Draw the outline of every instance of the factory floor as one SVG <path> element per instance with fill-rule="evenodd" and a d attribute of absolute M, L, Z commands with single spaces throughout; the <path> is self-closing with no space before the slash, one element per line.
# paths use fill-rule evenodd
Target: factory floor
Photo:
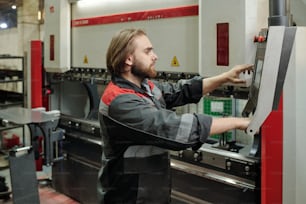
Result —
<path fill-rule="evenodd" d="M 57 192 L 53 189 L 49 187 L 41 187 L 43 188 L 39 188 L 39 196 L 40 204 L 79 204 L 79 202 L 75 201 L 72 199 L 64 195 Z M 0 200 L 0 204 L 13 204 L 13 199 L 12 197 L 8 200 Z"/>
<path fill-rule="evenodd" d="M 65 195 L 55 191 L 50 185 L 39 185 L 38 189 L 39 197 L 40 204 L 78 204 L 80 203 L 76 201 L 69 197 Z M 5 181 L 9 189 L 9 192 L 11 192 L 10 174 L 8 168 L 6 169 L 2 169 L 0 172 L 0 176 L 5 177 L 6 180 Z M 8 199 L 0 199 L 0 204 L 13 204 L 13 195 L 14 194 L 10 193 Z M 1 196 L 1 192 L 0 194 Z"/>

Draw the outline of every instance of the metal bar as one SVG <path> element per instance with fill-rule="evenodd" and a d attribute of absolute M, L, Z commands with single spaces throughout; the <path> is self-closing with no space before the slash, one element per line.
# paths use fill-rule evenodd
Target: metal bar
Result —
<path fill-rule="evenodd" d="M 238 177 L 230 176 L 231 175 L 222 174 L 219 172 L 209 169 L 202 167 L 197 166 L 176 160 L 172 159 L 171 162 L 171 167 L 177 170 L 182 171 L 186 173 L 195 175 L 201 177 L 216 181 L 222 183 L 242 189 L 246 189 L 255 190 L 256 186 L 251 182 L 247 182 L 247 180 L 245 179 L 238 179 Z"/>

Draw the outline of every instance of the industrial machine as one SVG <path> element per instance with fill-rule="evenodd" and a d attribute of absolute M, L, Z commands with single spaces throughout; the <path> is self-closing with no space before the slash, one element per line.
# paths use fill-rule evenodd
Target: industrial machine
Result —
<path fill-rule="evenodd" d="M 109 7 L 103 16 L 90 5 L 82 7 L 81 1 L 71 5 L 71 13 L 65 13 L 68 3 L 46 0 L 46 24 L 48 24 L 48 18 L 55 19 L 63 13 L 72 19 L 72 28 L 61 23 L 57 31 L 47 29 L 45 35 L 45 65 L 47 73 L 47 86 L 52 88 L 50 103 L 51 109 L 57 108 L 61 110 L 61 119 L 58 127 L 65 129 L 65 139 L 59 145 L 60 152 L 65 159 L 54 163 L 52 167 L 52 181 L 55 189 L 72 197 L 84 203 L 97 203 L 97 175 L 101 166 L 100 159 L 103 146 L 101 139 L 97 115 L 100 97 L 106 85 L 110 80 L 110 76 L 103 65 L 105 59 L 97 56 L 98 52 L 93 51 L 94 46 L 90 41 L 81 39 L 85 37 L 101 42 L 99 46 L 104 53 L 112 34 L 106 28 L 119 30 L 122 23 L 132 21 L 134 26 L 144 27 L 150 33 L 157 29 L 162 33 L 150 36 L 156 50 L 163 49 L 163 57 L 169 61 L 159 60 L 159 67 L 164 67 L 158 70 L 157 80 L 164 81 L 174 81 L 191 78 L 196 75 L 205 74 L 198 70 L 197 60 L 202 57 L 197 54 L 198 36 L 194 31 L 183 34 L 187 30 L 197 30 L 199 6 L 193 1 L 180 1 L 160 7 L 157 2 L 147 4 L 143 11 L 135 10 L 129 7 L 116 16 L 107 13 L 115 8 Z M 259 154 L 250 154 L 251 149 L 255 146 L 252 141 L 248 144 L 240 144 L 235 141 L 235 134 L 231 140 L 223 139 L 211 139 L 197 151 L 187 150 L 176 152 L 171 152 L 171 162 L 173 179 L 173 201 L 187 203 L 221 202 L 225 200 L 229 203 L 237 203 L 242 202 L 257 203 L 259 198 L 260 162 Z M 225 85 L 210 95 L 247 100 L 249 87 Z M 200 105 L 189 105 L 176 110 L 181 113 L 195 111 L 202 113 Z M 172 35 L 176 36 L 176 43 L 166 48 L 160 46 Z M 57 32 L 71 32 L 72 40 L 67 43 L 65 35 L 56 35 Z M 58 53 L 58 49 L 64 51 L 71 41 L 72 53 L 66 52 Z M 71 56 L 73 59 L 70 63 L 59 59 Z M 102 3 L 91 2 L 97 7 L 102 6 Z M 99 40 L 101 31 L 105 35 L 103 40 Z M 214 75 L 218 73 L 208 71 L 207 76 Z M 162 31 L 158 28 L 163 25 L 167 25 Z M 187 27 L 181 26 L 182 19 Z M 241 28 L 241 35 L 247 32 Z M 183 51 L 188 51 L 188 57 Z M 118 24 L 116 18 L 121 19 Z M 245 9 L 250 9 L 246 4 Z M 113 24 L 104 23 L 109 21 Z M 186 42 L 184 35 L 188 38 Z M 50 24 L 54 25 L 50 19 Z"/>
<path fill-rule="evenodd" d="M 103 145 L 101 141 L 100 130 L 97 118 L 97 113 L 100 93 L 108 82 L 110 78 L 105 71 L 100 71 L 95 74 L 96 69 L 72 69 L 62 74 L 53 74 L 51 80 L 54 91 L 54 96 L 59 93 L 67 96 L 67 92 L 72 92 L 77 86 L 78 94 L 73 99 L 83 103 L 81 100 L 88 100 L 88 109 L 85 114 L 77 110 L 78 106 L 70 105 L 69 112 L 63 112 L 61 118 L 59 126 L 65 130 L 65 140 L 60 145 L 62 154 L 67 159 L 54 163 L 53 168 L 53 184 L 56 189 L 86 203 L 96 202 L 97 177 L 98 171 L 101 165 L 100 160 Z M 254 202 L 258 199 L 259 171 L 260 164 L 258 154 L 250 155 L 251 148 L 255 145 L 241 146 L 234 141 L 230 142 L 214 140 L 210 140 L 197 151 L 189 150 L 171 152 L 172 158 L 171 164 L 173 173 L 173 199 L 188 202 L 195 202 L 208 201 L 212 202 L 221 201 L 225 199 L 232 203 L 236 203 L 240 200 Z M 181 73 L 159 72 L 157 80 L 176 80 L 184 78 L 190 78 L 197 75 L 192 73 Z M 217 192 L 226 189 L 222 195 L 217 196 L 211 193 L 211 191 Z M 205 189 L 209 186 L 209 190 Z M 233 196 L 234 191 L 236 196 Z"/>
<path fill-rule="evenodd" d="M 100 158 L 103 147 L 98 120 L 98 108 L 101 95 L 110 77 L 105 68 L 105 60 L 103 56 L 113 31 L 118 30 L 123 26 L 130 25 L 147 29 L 148 33 L 156 33 L 152 40 L 156 50 L 160 49 L 165 59 L 160 61 L 157 80 L 175 81 L 179 79 L 187 79 L 197 75 L 210 76 L 220 73 L 232 65 L 242 63 L 254 63 L 255 68 L 253 73 L 245 73 L 251 80 L 249 86 L 234 86 L 228 83 L 213 92 L 209 96 L 228 98 L 234 101 L 232 107 L 236 107 L 238 99 L 243 105 L 231 114 L 251 117 L 252 121 L 245 134 L 234 132 L 232 138 L 228 139 L 226 135 L 221 135 L 217 138 L 211 138 L 198 150 L 171 151 L 171 160 L 173 187 L 173 202 L 182 203 L 271 203 L 267 192 L 272 189 L 273 200 L 279 191 L 275 191 L 266 177 L 269 170 L 266 166 L 267 146 L 262 142 L 274 137 L 266 134 L 265 122 L 270 113 L 278 109 L 282 101 L 282 92 L 286 76 L 286 70 L 305 63 L 300 63 L 301 58 L 295 58 L 297 52 L 305 48 L 297 45 L 295 39 L 305 42 L 302 36 L 305 30 L 283 26 L 282 22 L 287 22 L 283 14 L 279 18 L 282 26 L 277 26 L 258 31 L 258 27 L 268 27 L 254 22 L 254 11 L 261 6 L 256 2 L 240 0 L 242 6 L 238 8 L 225 1 L 198 1 L 191 0 L 185 1 L 153 1 L 137 7 L 128 5 L 118 12 L 116 4 L 108 4 L 98 1 L 91 1 L 92 5 L 65 1 L 46 0 L 46 24 L 52 24 L 49 30 L 46 26 L 45 49 L 46 85 L 53 90 L 49 98 L 49 108 L 59 109 L 61 113 L 59 127 L 65 130 L 65 139 L 57 144 L 59 157 L 65 158 L 54 163 L 52 167 L 52 181 L 55 189 L 70 196 L 83 203 L 97 203 L 97 176 L 101 165 Z M 235 9 L 232 15 L 209 9 L 217 4 Z M 175 110 L 179 112 L 190 111 L 203 112 L 200 104 L 188 106 Z M 52 20 L 62 15 L 71 18 L 71 24 L 64 21 L 55 28 Z M 175 42 L 166 47 L 162 46 L 175 35 Z M 270 8 L 277 11 L 277 1 L 270 1 Z M 243 143 L 238 140 L 238 133 L 249 140 Z M 278 22 L 272 11 L 269 23 Z M 238 45 L 234 48 L 230 48 L 230 39 Z M 207 71 L 200 67 L 213 67 Z M 220 110 L 220 103 L 213 103 Z M 256 16 L 258 20 L 267 16 Z M 220 14 L 225 16 L 220 22 Z M 237 56 L 235 48 L 241 54 Z M 213 31 L 217 30 L 216 37 Z"/>

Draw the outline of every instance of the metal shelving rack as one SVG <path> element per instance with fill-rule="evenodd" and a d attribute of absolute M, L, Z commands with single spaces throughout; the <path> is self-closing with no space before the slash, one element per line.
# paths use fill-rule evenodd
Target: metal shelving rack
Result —
<path fill-rule="evenodd" d="M 18 83 L 22 82 L 21 91 L 20 93 L 18 90 L 10 90 L 6 88 L 0 87 L 0 110 L 12 107 L 25 107 L 26 101 L 25 82 L 26 84 L 25 77 L 25 64 L 23 56 L 0 55 L 0 85 L 6 84 L 10 84 L 18 86 Z M 24 139 L 25 131 L 23 125 L 19 125 L 13 124 L 2 119 L 0 114 L 0 134 L 2 139 L 2 131 L 18 128 L 22 128 L 22 140 L 24 143 Z M 11 69 L 10 65 L 1 65 L 1 61 L 19 61 L 16 69 Z"/>

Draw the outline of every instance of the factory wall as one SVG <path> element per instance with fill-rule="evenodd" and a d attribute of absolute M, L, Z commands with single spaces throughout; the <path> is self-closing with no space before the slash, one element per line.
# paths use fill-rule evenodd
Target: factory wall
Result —
<path fill-rule="evenodd" d="M 38 0 L 23 0 L 21 6 L 17 8 L 18 22 L 17 28 L 13 28 L 4 30 L 0 30 L 0 54 L 6 54 L 22 56 L 28 52 L 29 40 L 35 40 L 40 39 L 41 27 L 40 23 L 37 18 L 38 10 Z"/>
<path fill-rule="evenodd" d="M 72 67 L 89 67 L 106 68 L 105 56 L 107 47 L 111 39 L 115 32 L 123 28 L 131 27 L 144 29 L 150 37 L 155 51 L 159 57 L 157 64 L 157 70 L 179 72 L 186 71 L 198 73 L 198 19 L 197 8 L 192 8 L 197 5 L 197 0 L 170 0 L 166 1 L 158 0 L 148 1 L 144 2 L 140 0 L 133 0 L 131 1 L 97 1 L 90 4 L 85 2 L 78 2 L 72 6 Z M 114 22 L 110 23 L 106 22 L 94 23 L 102 19 L 106 21 L 115 21 L 116 17 L 112 14 L 119 15 L 123 22 Z M 171 13 L 175 13 L 175 17 L 164 17 Z M 173 66 L 173 59 L 176 58 L 178 63 Z M 184 14 L 192 9 L 191 13 Z"/>
<path fill-rule="evenodd" d="M 250 63 L 254 63 L 256 45 L 253 41 L 255 35 L 257 35 L 261 28 L 267 28 L 268 8 L 268 1 L 238 0 L 225 1 L 223 0 L 208 0 L 204 1 L 200 1 L 199 30 L 200 30 L 199 39 L 200 37 L 199 70 L 200 74 L 204 76 L 213 76 L 219 74 L 228 70 L 236 64 Z M 226 35 L 223 30 L 219 35 L 218 33 L 217 28 L 222 25 L 227 24 L 228 30 Z M 229 39 L 218 48 L 218 43 L 223 41 L 224 35 Z M 228 51 L 224 53 L 222 49 L 228 49 Z"/>
<path fill-rule="evenodd" d="M 297 26 L 306 26 L 306 0 L 291 0 L 290 3 L 290 8 L 292 16 L 292 19 L 294 23 L 296 23 Z"/>
<path fill-rule="evenodd" d="M 43 39 L 44 31 L 44 26 L 37 20 L 38 4 L 38 0 L 23 0 L 23 6 L 18 8 L 18 26 L 19 27 L 5 30 L 0 30 L 0 54 L 4 54 L 21 55 L 28 51 L 28 42 L 31 40 Z M 291 15 L 292 13 L 293 21 L 299 26 L 306 26 L 306 0 L 289 0 Z M 124 10 L 129 11 L 143 9 L 141 4 L 135 5 L 133 0 L 129 5 L 124 7 L 117 5 L 115 0 L 112 6 L 112 10 L 104 11 L 106 15 L 107 13 L 117 13 Z M 174 6 L 178 4 L 178 1 L 181 4 L 198 4 L 199 0 L 190 0 L 186 1 L 180 0 L 168 0 L 167 3 L 170 6 Z M 190 32 L 197 33 L 198 30 L 190 30 L 192 25 L 189 25 L 189 21 L 187 19 L 187 27 L 181 29 L 186 29 L 185 33 Z M 183 48 L 185 44 L 180 44 L 180 42 L 173 42 L 166 40 L 167 44 L 171 47 L 170 43 L 178 45 Z M 175 25 L 170 22 L 167 29 L 171 30 L 174 26 L 175 31 L 180 28 L 175 28 Z M 169 66 L 169 60 L 172 60 L 171 55 L 162 57 L 167 60 L 167 66 Z M 84 9 L 84 13 L 76 13 L 80 17 L 84 17 L 88 16 L 88 12 L 85 16 L 86 9 Z M 161 1 L 156 1 L 156 5 L 155 8 L 159 8 Z M 266 13 L 268 8 L 262 10 L 258 10 L 259 13 L 263 12 Z M 155 33 L 149 30 L 149 35 L 155 36 Z M 184 62 L 186 55 L 178 59 Z M 191 39 L 191 43 L 195 44 L 197 39 Z M 171 34 L 170 34 L 163 39 L 171 39 Z M 265 0 L 256 0 L 259 2 L 268 2 Z M 159 67 L 164 67 L 162 63 Z M 155 42 L 154 37 L 151 41 Z M 191 58 L 196 59 L 195 57 L 189 56 Z M 75 52 L 73 56 L 77 55 Z M 77 61 L 73 64 L 76 65 Z M 101 38 L 105 38 L 102 35 Z M 78 45 L 75 45 L 77 49 Z M 154 9 L 153 7 L 149 9 Z M 110 35 L 111 33 L 107 34 Z"/>
<path fill-rule="evenodd" d="M 18 28 L 11 28 L 11 29 L 0 31 L 0 54 L 8 54 L 19 55 L 21 50 L 18 42 L 20 37 L 18 34 Z"/>

